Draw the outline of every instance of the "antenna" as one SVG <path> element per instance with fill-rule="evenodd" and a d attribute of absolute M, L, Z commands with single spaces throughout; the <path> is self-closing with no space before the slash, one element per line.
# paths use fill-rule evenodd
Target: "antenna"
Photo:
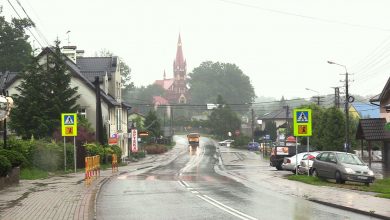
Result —
<path fill-rule="evenodd" d="M 69 30 L 65 33 L 67 34 L 67 38 L 68 46 L 70 45 L 70 34 L 68 34 L 72 31 Z"/>

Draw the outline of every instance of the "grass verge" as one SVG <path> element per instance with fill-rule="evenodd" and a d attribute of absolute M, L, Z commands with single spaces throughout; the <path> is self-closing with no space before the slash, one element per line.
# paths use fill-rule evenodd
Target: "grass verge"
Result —
<path fill-rule="evenodd" d="M 361 183 L 349 182 L 346 183 L 348 184 L 337 184 L 333 182 L 315 177 L 311 176 L 303 175 L 291 175 L 287 178 L 290 180 L 302 182 L 308 184 L 319 186 L 328 186 L 348 189 L 362 191 L 379 193 L 376 196 L 378 197 L 390 199 L 390 178 L 382 179 L 374 181 L 370 186 L 366 186 Z"/>
<path fill-rule="evenodd" d="M 47 171 L 45 171 L 35 168 L 23 168 L 25 169 L 21 169 L 20 174 L 20 179 L 29 180 L 41 179 L 46 178 L 50 175 L 49 174 Z"/>

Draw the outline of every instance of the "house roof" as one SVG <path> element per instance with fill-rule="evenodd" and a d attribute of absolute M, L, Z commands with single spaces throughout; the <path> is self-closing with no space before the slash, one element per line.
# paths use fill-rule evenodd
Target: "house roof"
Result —
<path fill-rule="evenodd" d="M 390 96 L 390 76 L 388 80 L 387 81 L 387 82 L 384 87 L 379 97 L 379 101 L 381 101 L 381 102 L 389 96 Z"/>
<path fill-rule="evenodd" d="M 379 118 L 380 116 L 380 111 L 379 106 L 371 104 L 368 104 L 360 102 L 356 102 L 351 104 L 358 113 L 361 119 L 362 118 Z"/>
<path fill-rule="evenodd" d="M 80 70 L 83 75 L 87 77 L 87 79 L 93 82 L 96 76 L 103 77 L 107 74 L 108 78 L 111 79 L 112 74 L 115 73 L 117 65 L 118 60 L 116 56 L 112 57 L 77 57 L 76 62 L 76 63 Z"/>
<path fill-rule="evenodd" d="M 285 120 L 287 118 L 290 119 L 292 119 L 292 113 L 293 109 L 289 110 L 287 117 L 286 117 L 286 110 L 285 109 L 281 109 L 272 112 L 266 113 L 262 116 L 258 117 L 258 119 L 265 120 L 270 120 L 283 119 Z"/>
<path fill-rule="evenodd" d="M 390 140 L 390 132 L 385 130 L 386 119 L 382 118 L 374 118 L 370 119 L 360 119 L 359 122 L 358 128 L 356 134 L 356 139 L 362 140 L 373 141 L 379 141 Z"/>
<path fill-rule="evenodd" d="M 86 77 L 82 74 L 78 66 L 71 60 L 66 56 L 63 56 L 64 58 L 65 63 L 73 75 L 73 76 L 78 78 L 85 83 L 86 86 L 95 91 L 95 87 L 93 83 Z M 8 75 L 3 73 L 0 77 L 0 81 L 2 88 L 7 89 L 14 81 L 20 77 L 20 75 L 16 73 L 9 73 Z M 101 94 L 101 97 L 108 105 L 113 106 L 121 106 L 121 103 L 117 102 L 113 97 L 105 93 L 103 92 L 105 91 L 100 90 Z M 42 56 L 45 54 L 51 53 L 54 54 L 54 52 L 53 48 L 45 47 L 42 51 L 37 57 Z"/>
<path fill-rule="evenodd" d="M 167 100 L 164 98 L 160 96 L 153 96 L 153 103 L 159 105 L 165 105 L 169 104 Z"/>
<path fill-rule="evenodd" d="M 172 85 L 174 83 L 174 79 L 166 79 L 162 80 L 156 80 L 155 83 L 156 84 L 161 86 L 164 90 L 168 90 Z"/>

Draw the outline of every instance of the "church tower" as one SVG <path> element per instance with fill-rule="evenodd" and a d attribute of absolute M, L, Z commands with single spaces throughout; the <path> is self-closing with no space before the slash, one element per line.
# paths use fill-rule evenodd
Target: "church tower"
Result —
<path fill-rule="evenodd" d="M 176 103 L 187 103 L 188 99 L 187 94 L 188 90 L 186 84 L 186 60 L 185 60 L 183 55 L 181 38 L 180 34 L 179 34 L 177 46 L 176 58 L 173 63 L 174 83 L 173 87 L 176 101 Z"/>

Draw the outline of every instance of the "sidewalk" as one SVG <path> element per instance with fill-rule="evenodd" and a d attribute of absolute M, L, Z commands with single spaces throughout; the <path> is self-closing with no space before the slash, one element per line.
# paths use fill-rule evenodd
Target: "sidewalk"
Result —
<path fill-rule="evenodd" d="M 84 181 L 85 173 L 83 172 L 52 177 L 47 179 L 31 180 L 21 180 L 19 185 L 6 188 L 0 191 L 0 220 L 43 220 L 47 219 L 66 220 L 86 220 L 95 218 L 95 196 L 101 185 L 112 176 L 125 172 L 130 172 L 141 169 L 149 168 L 167 163 L 173 160 L 179 155 L 188 149 L 179 144 L 175 146 L 172 150 L 162 155 L 149 155 L 145 158 L 136 162 L 132 162 L 125 166 L 119 167 L 119 172 L 112 173 L 111 169 L 101 171 L 99 177 L 93 181 L 90 186 L 86 186 Z"/>
<path fill-rule="evenodd" d="M 334 207 L 379 218 L 386 219 L 390 219 L 390 199 L 379 198 L 374 196 L 377 193 L 359 191 L 323 186 L 315 186 L 295 181 L 291 181 L 283 178 L 283 174 L 287 171 L 278 171 L 274 168 L 269 166 L 269 161 L 262 158 L 262 156 L 253 152 L 224 148 L 220 147 L 221 162 L 220 167 L 230 175 L 236 178 L 245 180 L 256 184 L 273 191 L 279 192 L 283 194 L 295 196 L 315 202 Z M 234 167 L 246 167 L 246 169 L 234 169 Z M 228 169 L 224 169 L 224 167 L 231 167 Z"/>

